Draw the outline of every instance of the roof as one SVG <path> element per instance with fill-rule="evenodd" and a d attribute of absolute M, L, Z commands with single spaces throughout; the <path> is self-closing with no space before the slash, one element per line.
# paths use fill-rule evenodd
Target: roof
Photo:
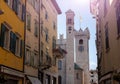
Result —
<path fill-rule="evenodd" d="M 60 14 L 62 13 L 61 10 L 58 5 L 56 1 L 57 0 L 51 0 L 51 1 L 53 4 L 59 15 Z"/>
<path fill-rule="evenodd" d="M 75 12 L 70 9 L 66 12 L 71 13 L 72 12 L 73 13 Z"/>
<path fill-rule="evenodd" d="M 83 70 L 83 69 L 79 67 L 75 62 L 74 65 L 74 69 L 77 70 Z"/>

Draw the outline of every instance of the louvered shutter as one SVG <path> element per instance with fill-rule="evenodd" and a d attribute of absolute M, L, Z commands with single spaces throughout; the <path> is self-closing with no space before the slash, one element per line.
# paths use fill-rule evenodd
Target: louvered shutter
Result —
<path fill-rule="evenodd" d="M 15 54 L 16 46 L 16 36 L 11 30 L 10 35 L 10 51 Z"/>
<path fill-rule="evenodd" d="M 4 47 L 2 46 L 4 46 L 5 34 L 6 28 L 4 24 L 1 24 L 1 29 L 0 42 L 0 46 Z"/>
<path fill-rule="evenodd" d="M 12 9 L 16 12 L 14 13 L 18 14 L 18 8 L 19 0 L 13 0 L 13 2 Z"/>
<path fill-rule="evenodd" d="M 22 5 L 22 20 L 24 21 L 25 20 L 25 16 L 26 10 L 25 5 Z"/>
<path fill-rule="evenodd" d="M 25 41 L 21 40 L 20 47 L 20 56 L 22 57 L 24 53 L 24 42 Z"/>

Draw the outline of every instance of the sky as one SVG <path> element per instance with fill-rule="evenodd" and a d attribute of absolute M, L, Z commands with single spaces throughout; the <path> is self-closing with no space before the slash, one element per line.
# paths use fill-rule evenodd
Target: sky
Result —
<path fill-rule="evenodd" d="M 95 42 L 96 36 L 95 37 L 96 31 L 96 23 L 95 19 L 91 18 L 93 17 L 90 12 L 90 7 L 89 9 L 90 5 L 90 0 L 56 0 L 62 12 L 62 14 L 60 15 L 58 15 L 58 37 L 59 39 L 59 34 L 64 34 L 64 38 L 66 38 L 66 17 L 65 12 L 69 10 L 70 8 L 73 12 L 74 10 L 75 16 L 75 24 L 74 26 L 76 30 L 79 30 L 80 28 L 84 30 L 87 26 L 89 29 L 90 33 L 89 48 L 89 55 L 90 69 L 96 69 L 97 65 L 97 61 L 96 50 Z M 80 17 L 82 17 L 82 21 L 80 23 Z"/>

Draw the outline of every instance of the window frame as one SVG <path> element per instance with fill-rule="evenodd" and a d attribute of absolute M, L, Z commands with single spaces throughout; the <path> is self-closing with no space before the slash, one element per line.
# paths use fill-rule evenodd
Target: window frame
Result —
<path fill-rule="evenodd" d="M 106 52 L 109 51 L 110 46 L 109 43 L 109 30 L 108 23 L 106 23 L 104 29 L 105 27 L 105 46 Z"/>
<path fill-rule="evenodd" d="M 26 14 L 26 27 L 28 31 L 31 31 L 31 15 L 28 11 Z"/>
<path fill-rule="evenodd" d="M 116 8 L 116 13 L 117 25 L 117 33 L 119 37 L 120 35 L 120 2 L 118 2 Z"/>

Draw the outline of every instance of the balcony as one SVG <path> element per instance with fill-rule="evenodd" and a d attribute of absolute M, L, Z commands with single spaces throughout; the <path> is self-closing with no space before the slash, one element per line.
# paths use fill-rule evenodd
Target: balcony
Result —
<path fill-rule="evenodd" d="M 63 49 L 59 47 L 55 49 L 53 49 L 53 56 L 54 56 L 59 59 L 65 58 L 64 57 L 66 53 L 67 55 L 67 52 Z"/>
<path fill-rule="evenodd" d="M 48 55 L 44 54 L 41 58 L 41 61 L 39 67 L 40 70 L 44 70 L 49 69 L 52 65 L 52 58 Z"/>

